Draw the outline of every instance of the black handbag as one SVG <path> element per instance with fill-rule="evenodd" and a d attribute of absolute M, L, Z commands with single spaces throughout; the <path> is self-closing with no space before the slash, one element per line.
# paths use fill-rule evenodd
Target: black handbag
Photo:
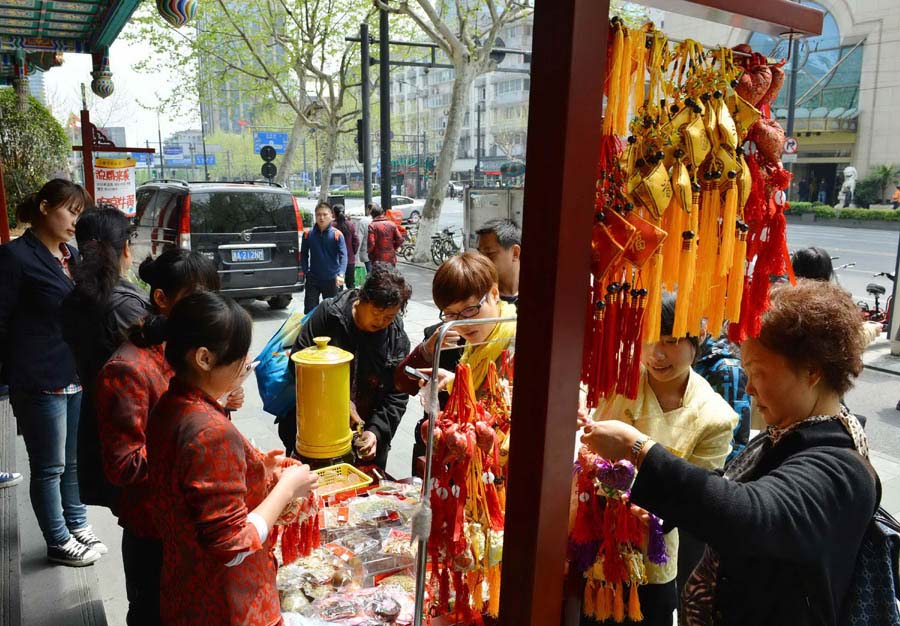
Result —
<path fill-rule="evenodd" d="M 858 553 L 853 575 L 844 602 L 839 623 L 842 626 L 900 626 L 900 610 L 897 605 L 900 598 L 900 523 L 879 505 L 865 534 Z M 881 485 L 876 474 L 876 483 L 879 502 L 881 494 Z M 874 470 L 867 464 L 874 475 Z"/>

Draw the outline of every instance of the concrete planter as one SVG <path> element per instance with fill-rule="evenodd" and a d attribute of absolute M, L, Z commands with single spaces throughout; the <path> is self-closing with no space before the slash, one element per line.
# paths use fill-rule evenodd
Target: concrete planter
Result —
<path fill-rule="evenodd" d="M 805 213 L 800 215 L 786 215 L 786 221 L 790 224 L 819 225 L 835 227 L 889 231 L 900 231 L 900 222 L 896 221 L 876 220 L 855 220 L 831 218 L 820 218 L 812 213 Z"/>

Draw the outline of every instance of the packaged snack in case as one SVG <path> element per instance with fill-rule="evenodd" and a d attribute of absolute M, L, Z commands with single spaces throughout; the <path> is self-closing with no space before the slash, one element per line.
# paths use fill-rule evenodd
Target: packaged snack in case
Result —
<path fill-rule="evenodd" d="M 398 526 L 408 523 L 417 506 L 417 502 L 410 499 L 405 499 L 392 495 L 375 495 L 368 497 L 355 498 L 345 503 L 349 510 L 349 525 L 357 525 L 363 523 L 374 523 L 380 526 Z"/>
<path fill-rule="evenodd" d="M 319 619 L 331 624 L 339 624 L 343 626 L 386 626 L 391 625 L 406 626 L 412 623 L 415 604 L 413 595 L 399 587 L 364 588 L 350 593 L 333 595 L 317 601 L 304 613 L 307 617 Z"/>
<path fill-rule="evenodd" d="M 362 576 L 361 566 L 358 561 L 352 562 L 345 561 L 337 557 L 329 550 L 322 548 L 314 550 L 309 556 L 298 559 L 293 564 L 280 567 L 276 577 L 276 585 L 282 600 L 282 606 L 286 611 L 285 602 L 297 607 L 302 602 L 293 594 L 299 590 L 310 600 L 322 598 L 337 591 L 349 591 L 359 586 L 353 580 L 361 580 Z"/>
<path fill-rule="evenodd" d="M 349 532 L 332 542 L 346 548 L 356 555 L 363 555 L 380 551 L 382 546 L 382 537 L 378 529 L 374 527 L 356 529 Z"/>
<path fill-rule="evenodd" d="M 382 553 L 415 558 L 417 551 L 417 544 L 412 541 L 411 533 L 403 530 L 394 528 L 390 530 L 388 535 L 382 543 Z"/>

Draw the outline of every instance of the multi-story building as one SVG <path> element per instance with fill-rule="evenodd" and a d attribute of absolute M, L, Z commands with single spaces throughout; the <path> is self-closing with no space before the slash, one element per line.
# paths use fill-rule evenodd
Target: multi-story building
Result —
<path fill-rule="evenodd" d="M 525 161 L 526 135 L 530 82 L 528 61 L 521 55 L 508 54 L 499 66 L 505 71 L 495 71 L 476 78 L 467 96 L 457 154 L 452 171 L 452 179 L 490 184 L 500 180 L 500 167 L 503 163 L 516 160 Z M 415 162 L 418 157 L 423 172 L 429 159 L 436 161 L 445 133 L 455 70 L 444 68 L 405 67 L 391 69 L 391 125 L 393 138 L 391 147 L 395 184 L 402 184 L 405 192 L 410 195 L 415 191 Z M 530 51 L 533 19 L 529 18 L 501 30 L 499 47 Z M 345 183 L 358 177 L 359 165 L 344 159 L 335 165 L 333 182 Z M 373 144 L 373 165 L 377 168 L 377 139 Z M 376 137 L 377 117 L 372 134 Z"/>
<path fill-rule="evenodd" d="M 30 95 L 37 99 L 42 105 L 47 106 L 44 71 L 40 70 L 35 70 L 29 73 L 29 89 Z"/>
<path fill-rule="evenodd" d="M 247 126 L 251 126 L 257 111 L 264 106 L 269 98 L 258 89 L 249 87 L 249 79 L 236 75 L 234 69 L 228 69 L 222 59 L 209 55 L 201 55 L 199 59 L 200 105 L 202 120 L 209 133 L 220 131 L 239 134 Z M 281 64 L 285 51 L 279 43 L 265 49 L 266 58 L 272 66 Z M 205 20 L 215 20 L 215 13 L 201 13 L 197 22 L 197 29 L 203 28 L 207 25 Z M 236 54 L 230 59 L 226 48 L 220 52 L 231 63 L 240 66 L 245 62 Z M 254 21 L 246 25 L 251 34 L 258 25 Z M 225 80 L 221 77 L 230 75 L 235 77 Z"/>

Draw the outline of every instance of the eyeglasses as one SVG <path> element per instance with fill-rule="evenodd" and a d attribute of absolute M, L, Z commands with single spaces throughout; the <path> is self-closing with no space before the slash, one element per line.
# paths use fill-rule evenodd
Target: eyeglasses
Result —
<path fill-rule="evenodd" d="M 133 229 L 135 230 L 129 230 L 128 234 L 128 238 L 129 242 L 133 242 L 137 241 L 139 237 L 139 233 L 137 229 Z"/>
<path fill-rule="evenodd" d="M 457 313 L 442 311 L 439 316 L 440 320 L 444 322 L 454 321 L 462 319 L 469 319 L 475 317 L 480 311 L 484 304 L 485 304 L 489 294 L 486 293 L 481 299 L 478 304 L 466 307 Z"/>

